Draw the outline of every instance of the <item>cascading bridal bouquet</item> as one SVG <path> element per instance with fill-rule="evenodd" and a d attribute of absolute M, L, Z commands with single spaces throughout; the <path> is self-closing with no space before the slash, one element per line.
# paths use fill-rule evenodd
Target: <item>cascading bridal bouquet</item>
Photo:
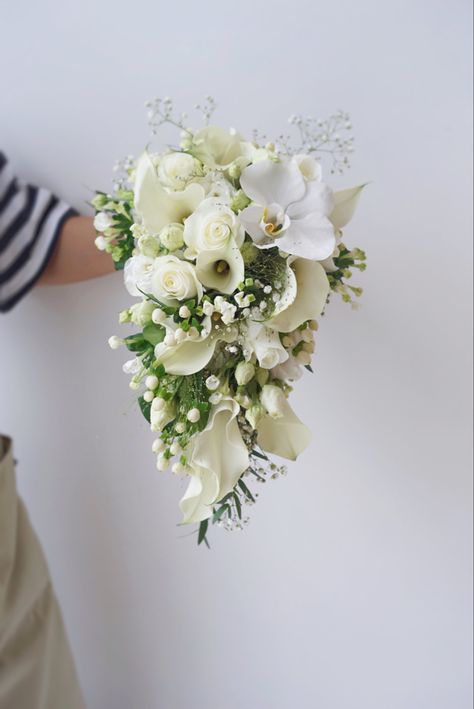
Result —
<path fill-rule="evenodd" d="M 124 269 L 125 287 L 136 302 L 120 313 L 120 323 L 133 323 L 137 331 L 123 338 L 112 336 L 108 342 L 113 349 L 124 344 L 134 356 L 123 367 L 132 376 L 130 386 L 139 392 L 138 404 L 156 437 L 152 447 L 159 471 L 170 470 L 190 480 L 180 504 L 184 524 L 199 523 L 198 544 L 205 540 L 210 521 L 228 529 L 243 527 L 247 520 L 241 506 L 256 501 L 248 483 L 277 477 L 287 470 L 269 459 L 269 453 L 294 461 L 310 440 L 310 431 L 293 412 L 288 401 L 293 384 L 310 366 L 318 322 L 333 291 L 349 303 L 363 291 L 347 283 L 354 269 L 365 270 L 365 252 L 345 247 L 342 231 L 351 218 L 363 186 L 335 192 L 323 181 L 320 159 L 329 154 L 332 158 L 332 172 L 343 172 L 353 146 L 348 115 L 340 111 L 325 122 L 294 116 L 289 122 L 297 128 L 299 145 L 292 147 L 291 138 L 282 135 L 275 143 L 257 138 L 245 140 L 239 133 L 208 124 L 216 104 L 209 97 L 202 108 L 204 128 L 190 129 L 186 114 L 175 117 L 170 98 L 147 103 L 153 134 L 165 123 L 180 129 L 180 146 L 157 153 L 146 151 L 136 160 L 124 160 L 112 194 L 98 192 L 93 200 L 98 248 L 110 253 L 118 269 Z"/>

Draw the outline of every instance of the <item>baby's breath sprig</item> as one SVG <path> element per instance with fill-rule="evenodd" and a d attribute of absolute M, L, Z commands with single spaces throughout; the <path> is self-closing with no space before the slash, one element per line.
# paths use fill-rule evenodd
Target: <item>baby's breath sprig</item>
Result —
<path fill-rule="evenodd" d="M 350 132 L 352 128 L 349 114 L 341 110 L 326 119 L 321 119 L 299 115 L 294 115 L 289 118 L 290 125 L 296 126 L 299 132 L 300 144 L 290 152 L 297 153 L 315 154 L 323 156 L 327 154 L 332 157 L 332 164 L 331 173 L 343 174 L 346 169 L 350 167 L 349 156 L 354 150 L 354 138 Z M 282 136 L 281 139 L 289 152 L 289 139 Z"/>

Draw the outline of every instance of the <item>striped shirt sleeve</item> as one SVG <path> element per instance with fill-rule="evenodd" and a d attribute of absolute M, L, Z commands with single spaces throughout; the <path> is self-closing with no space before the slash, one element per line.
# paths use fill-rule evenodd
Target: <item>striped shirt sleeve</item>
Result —
<path fill-rule="evenodd" d="M 5 155 L 0 150 L 0 312 L 8 312 L 33 287 L 44 271 L 53 252 L 65 221 L 77 212 L 45 189 L 21 183 L 13 175 Z"/>

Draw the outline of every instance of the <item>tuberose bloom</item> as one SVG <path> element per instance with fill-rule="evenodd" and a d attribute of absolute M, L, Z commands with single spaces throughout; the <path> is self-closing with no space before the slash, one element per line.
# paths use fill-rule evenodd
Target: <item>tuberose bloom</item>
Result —
<path fill-rule="evenodd" d="M 333 253 L 336 242 L 334 227 L 329 218 L 334 206 L 334 199 L 332 191 L 325 183 L 316 180 L 306 181 L 298 165 L 294 161 L 278 162 L 265 160 L 249 166 L 243 170 L 240 180 L 242 189 L 253 202 L 239 214 L 243 225 L 257 247 L 263 249 L 278 246 L 281 251 L 312 260 L 321 260 L 329 257 Z"/>

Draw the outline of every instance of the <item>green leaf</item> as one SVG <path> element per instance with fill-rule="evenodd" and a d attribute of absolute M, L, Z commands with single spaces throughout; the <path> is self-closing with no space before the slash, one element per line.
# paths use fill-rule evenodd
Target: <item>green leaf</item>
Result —
<path fill-rule="evenodd" d="M 241 489 L 247 497 L 249 499 L 253 502 L 255 502 L 255 498 L 254 497 L 247 486 L 242 479 L 239 479 L 238 484 Z"/>
<path fill-rule="evenodd" d="M 209 549 L 209 545 L 206 539 L 206 535 L 208 527 L 208 519 L 204 519 L 206 520 L 201 521 L 199 526 L 198 537 L 198 545 L 199 545 L 203 542 L 205 542 Z"/>
<path fill-rule="evenodd" d="M 254 449 L 254 450 L 251 451 L 251 455 L 261 459 L 264 460 L 268 461 L 269 460 L 267 456 L 264 454 Z"/>
<path fill-rule="evenodd" d="M 314 373 L 314 372 L 311 366 L 309 365 L 304 365 L 305 369 L 307 369 L 310 373 Z"/>
<path fill-rule="evenodd" d="M 228 504 L 223 504 L 219 509 L 215 511 L 212 518 L 212 522 L 215 523 L 227 512 L 228 513 L 230 512 L 230 508 Z"/>
<path fill-rule="evenodd" d="M 242 509 L 241 502 L 239 498 L 237 493 L 234 492 L 234 495 L 233 495 L 236 508 L 239 519 L 242 519 Z"/>
<path fill-rule="evenodd" d="M 142 413 L 145 419 L 150 423 L 151 413 L 151 403 L 147 402 L 144 399 L 142 395 L 138 400 L 139 406 Z"/>
<path fill-rule="evenodd" d="M 129 351 L 134 352 L 143 352 L 149 347 L 149 343 L 145 339 L 142 333 L 136 333 L 138 334 L 131 335 L 125 338 L 124 342 Z"/>
<path fill-rule="evenodd" d="M 165 327 L 152 323 L 150 323 L 144 327 L 143 332 L 143 338 L 153 346 L 154 346 L 160 343 L 164 340 L 166 333 Z"/>

